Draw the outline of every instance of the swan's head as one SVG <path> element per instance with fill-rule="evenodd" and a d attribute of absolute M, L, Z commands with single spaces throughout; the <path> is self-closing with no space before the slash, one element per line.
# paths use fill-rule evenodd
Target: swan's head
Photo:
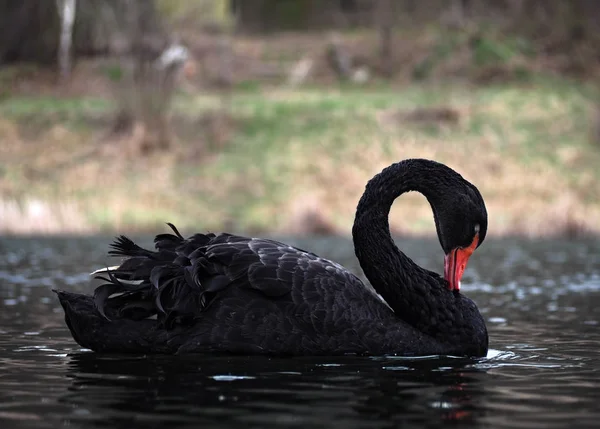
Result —
<path fill-rule="evenodd" d="M 487 213 L 483 199 L 476 187 L 459 176 L 460 182 L 454 183 L 441 200 L 435 210 L 436 225 L 440 242 L 445 254 L 444 263 L 444 277 L 447 281 L 449 289 L 453 291 L 460 291 L 460 282 L 468 261 L 474 250 L 482 244 L 485 238 L 487 230 Z"/>

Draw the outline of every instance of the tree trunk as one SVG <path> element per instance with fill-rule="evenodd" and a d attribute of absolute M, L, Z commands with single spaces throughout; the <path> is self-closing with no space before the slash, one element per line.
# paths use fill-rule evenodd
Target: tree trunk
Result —
<path fill-rule="evenodd" d="M 73 34 L 73 25 L 75 17 L 76 0 L 57 0 L 61 21 L 61 30 L 59 47 L 58 60 L 59 69 L 61 82 L 66 82 L 70 75 L 71 69 L 71 50 Z"/>
<path fill-rule="evenodd" d="M 24 61 L 45 64 L 57 64 L 61 33 L 61 19 L 57 1 L 47 0 L 0 0 L 0 63 L 7 63 Z M 123 43 L 123 31 L 128 29 L 128 11 L 131 6 L 136 7 L 142 15 L 138 26 L 144 31 L 160 31 L 160 21 L 153 0 L 106 0 L 98 1 L 76 1 L 75 20 L 73 28 L 72 57 L 106 54 L 121 50 Z"/>
<path fill-rule="evenodd" d="M 115 119 L 113 130 L 120 132 L 137 132 L 137 138 L 130 139 L 131 147 L 127 148 L 131 154 L 147 153 L 159 149 L 167 149 L 170 145 L 169 114 L 171 100 L 174 94 L 176 78 L 188 55 L 187 50 L 182 46 L 175 43 L 169 43 L 169 38 L 163 29 L 156 13 L 154 2 L 143 0 L 128 1 L 121 17 L 115 21 L 115 29 L 121 38 L 119 53 L 119 68 L 123 71 L 122 76 L 116 83 L 116 96 L 120 107 Z"/>
<path fill-rule="evenodd" d="M 388 77 L 392 75 L 393 69 L 393 53 L 392 49 L 393 41 L 393 30 L 395 15 L 395 8 L 393 2 L 395 0 L 378 0 L 376 12 L 377 16 L 375 22 L 379 28 L 380 38 L 380 57 L 382 72 L 384 76 Z"/>
<path fill-rule="evenodd" d="M 29 61 L 47 64 L 56 63 L 56 58 L 60 32 L 60 21 L 56 1 L 18 0 L 0 0 L 0 63 L 8 63 L 20 61 Z"/>

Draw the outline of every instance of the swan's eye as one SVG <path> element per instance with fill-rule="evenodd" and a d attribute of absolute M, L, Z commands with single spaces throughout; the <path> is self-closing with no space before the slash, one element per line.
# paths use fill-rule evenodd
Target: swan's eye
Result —
<path fill-rule="evenodd" d="M 474 227 L 474 234 L 478 234 L 480 230 L 480 225 L 478 224 L 477 223 Z"/>

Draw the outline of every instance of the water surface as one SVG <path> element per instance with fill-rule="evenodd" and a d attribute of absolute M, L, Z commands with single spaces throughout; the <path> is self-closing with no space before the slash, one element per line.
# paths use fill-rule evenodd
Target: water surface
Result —
<path fill-rule="evenodd" d="M 116 262 L 104 256 L 110 237 L 84 238 L 2 238 L 0 242 L 0 425 L 7 428 L 88 427 L 314 427 L 435 427 L 447 424 L 487 428 L 519 428 L 598 427 L 600 408 L 597 397 L 600 390 L 600 243 L 596 241 L 532 241 L 488 239 L 472 258 L 463 279 L 462 291 L 477 302 L 488 323 L 491 352 L 484 360 L 433 357 L 414 359 L 391 357 L 280 358 L 217 356 L 101 356 L 82 349 L 71 339 L 52 288 L 91 292 L 93 288 L 87 275 L 90 270 Z M 292 243 L 338 261 L 359 273 L 350 241 L 341 239 L 288 240 Z M 401 240 L 398 244 L 421 265 L 440 272 L 443 256 L 436 240 Z"/>

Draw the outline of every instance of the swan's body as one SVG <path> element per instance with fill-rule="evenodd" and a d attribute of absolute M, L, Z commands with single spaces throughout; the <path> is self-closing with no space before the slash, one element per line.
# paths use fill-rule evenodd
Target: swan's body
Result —
<path fill-rule="evenodd" d="M 113 254 L 130 257 L 118 267 L 105 270 L 107 283 L 96 290 L 95 297 L 58 291 L 70 330 L 78 344 L 96 351 L 154 353 L 217 352 L 297 355 L 380 354 L 419 355 L 440 354 L 482 356 L 487 353 L 488 337 L 484 321 L 473 302 L 458 292 L 458 282 L 465 266 L 455 267 L 460 258 L 455 252 L 471 252 L 484 240 L 487 218 L 483 201 L 476 188 L 448 167 L 426 160 L 407 160 L 389 167 L 370 181 L 358 207 L 353 233 L 356 253 L 367 277 L 385 302 L 344 267 L 311 253 L 276 241 L 225 234 L 197 234 L 185 240 L 174 228 L 175 233 L 156 236 L 156 253 L 143 249 L 121 236 L 113 245 Z M 418 190 L 425 194 L 433 208 L 441 244 L 447 256 L 448 281 L 437 274 L 419 267 L 397 249 L 390 236 L 387 221 L 390 206 L 397 195 L 410 190 Z"/>

